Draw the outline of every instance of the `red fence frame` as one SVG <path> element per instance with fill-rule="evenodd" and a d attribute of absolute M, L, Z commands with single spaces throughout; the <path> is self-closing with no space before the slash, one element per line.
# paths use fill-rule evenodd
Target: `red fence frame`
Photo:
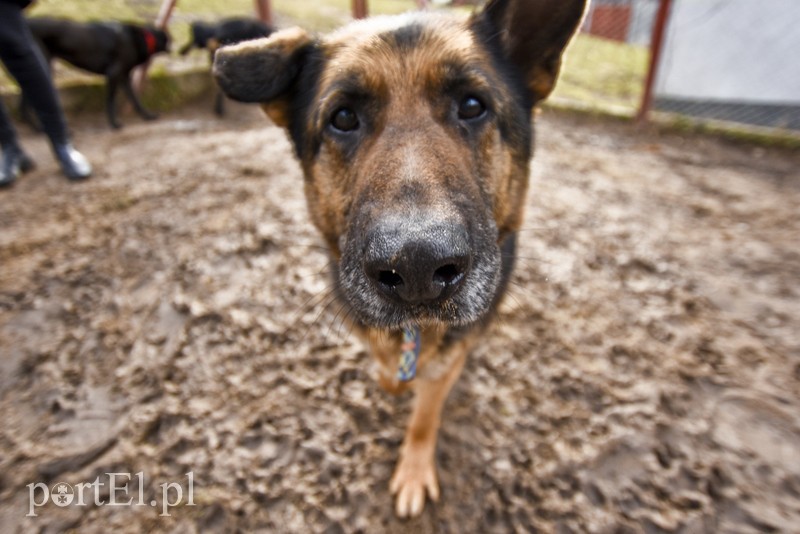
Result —
<path fill-rule="evenodd" d="M 653 88 L 655 81 L 663 44 L 665 31 L 671 6 L 671 0 L 661 0 L 654 24 L 651 40 L 650 51 L 651 49 L 650 60 L 643 96 L 636 119 L 640 123 L 646 121 L 650 110 L 652 106 L 653 94 Z"/>

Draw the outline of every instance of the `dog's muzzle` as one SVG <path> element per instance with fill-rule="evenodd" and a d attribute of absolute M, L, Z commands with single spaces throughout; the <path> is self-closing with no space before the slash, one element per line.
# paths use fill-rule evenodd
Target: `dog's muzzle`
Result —
<path fill-rule="evenodd" d="M 399 304 L 428 305 L 442 302 L 453 296 L 462 286 L 471 267 L 472 259 L 467 231 L 462 224 L 423 221 L 404 221 L 399 224 L 395 221 L 382 221 L 371 228 L 367 235 L 363 264 L 364 273 L 379 293 Z"/>
<path fill-rule="evenodd" d="M 496 231 L 491 227 L 474 223 L 451 213 L 443 215 L 437 210 L 402 214 L 382 214 L 364 224 L 353 224 L 345 242 L 338 278 L 341 294 L 350 304 L 353 311 L 363 324 L 375 327 L 397 328 L 429 324 L 464 325 L 477 321 L 488 309 L 498 287 L 499 271 L 499 251 L 496 244 Z"/>

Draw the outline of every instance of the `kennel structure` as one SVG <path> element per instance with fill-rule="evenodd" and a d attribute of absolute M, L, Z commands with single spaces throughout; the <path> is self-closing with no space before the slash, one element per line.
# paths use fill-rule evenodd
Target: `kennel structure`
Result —
<path fill-rule="evenodd" d="M 749 0 L 672 0 L 653 88 L 653 110 L 683 114 L 702 119 L 714 119 L 767 127 L 800 130 L 800 61 L 797 56 L 800 45 L 800 3 L 796 0 L 771 0 L 764 2 Z"/>

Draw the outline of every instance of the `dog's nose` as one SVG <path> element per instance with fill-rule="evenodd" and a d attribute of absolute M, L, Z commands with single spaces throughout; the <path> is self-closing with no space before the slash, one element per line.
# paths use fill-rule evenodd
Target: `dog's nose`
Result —
<path fill-rule="evenodd" d="M 383 224 L 377 226 L 368 234 L 364 265 L 365 273 L 380 292 L 392 299 L 412 304 L 442 301 L 456 293 L 463 283 L 472 263 L 468 238 L 466 230 L 461 224 L 415 224 L 405 221 L 400 224 Z"/>

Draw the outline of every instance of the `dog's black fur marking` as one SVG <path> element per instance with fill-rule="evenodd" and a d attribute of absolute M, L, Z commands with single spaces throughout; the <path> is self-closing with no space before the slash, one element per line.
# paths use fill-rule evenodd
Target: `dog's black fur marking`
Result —
<path fill-rule="evenodd" d="M 313 45 L 308 47 L 302 56 L 297 58 L 301 66 L 294 82 L 293 95 L 290 106 L 290 120 L 289 133 L 299 159 L 303 160 L 309 155 L 314 158 L 320 151 L 322 140 L 322 132 L 309 132 L 306 128 L 309 114 L 312 108 L 311 103 L 315 97 L 317 90 L 320 76 L 325 65 L 325 59 L 323 53 L 317 46 Z"/>
<path fill-rule="evenodd" d="M 286 93 L 293 87 L 303 65 L 307 50 L 301 49 L 288 59 L 280 55 L 248 56 L 241 59 L 244 69 L 249 75 L 237 77 L 235 83 L 226 76 L 225 65 L 227 60 L 224 58 L 219 61 L 219 74 L 216 78 L 217 82 L 223 91 L 230 97 L 238 101 L 248 103 L 258 103 L 277 98 Z M 261 74 L 265 71 L 275 72 L 276 76 L 265 82 Z"/>
<path fill-rule="evenodd" d="M 424 30 L 423 26 L 416 24 L 411 24 L 402 28 L 386 32 L 378 37 L 390 43 L 399 50 L 409 51 L 419 45 L 424 36 Z"/>

